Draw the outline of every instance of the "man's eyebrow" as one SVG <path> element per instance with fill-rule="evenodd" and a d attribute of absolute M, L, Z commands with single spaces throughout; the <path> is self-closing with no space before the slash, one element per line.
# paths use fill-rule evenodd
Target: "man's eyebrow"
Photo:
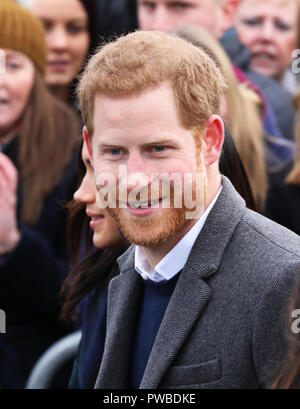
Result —
<path fill-rule="evenodd" d="M 118 143 L 113 143 L 109 142 L 111 143 L 105 142 L 99 142 L 97 145 L 98 148 L 109 148 L 122 147 L 122 145 Z"/>
<path fill-rule="evenodd" d="M 155 141 L 155 139 L 143 142 L 141 145 L 142 146 L 149 146 L 162 145 L 173 144 L 177 142 L 172 138 L 157 138 Z M 104 142 L 100 142 L 97 144 L 98 148 L 112 148 L 119 147 L 119 148 L 126 147 L 121 143 L 115 142 L 102 141 Z"/>
<path fill-rule="evenodd" d="M 158 145 L 162 145 L 173 144 L 177 142 L 173 140 L 175 139 L 169 138 L 162 138 L 155 140 L 151 142 L 151 141 L 144 143 L 144 145 L 148 146 Z"/>

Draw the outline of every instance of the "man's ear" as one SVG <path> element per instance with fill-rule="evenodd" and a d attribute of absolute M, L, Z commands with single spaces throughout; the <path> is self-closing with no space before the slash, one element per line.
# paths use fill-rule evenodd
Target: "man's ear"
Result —
<path fill-rule="evenodd" d="M 222 147 L 224 142 L 224 138 L 225 132 L 224 127 L 224 123 L 221 117 L 217 115 L 213 115 L 208 118 L 206 125 L 206 129 L 204 135 L 205 148 L 203 153 L 204 157 L 205 165 L 209 166 L 218 161 L 221 154 Z"/>
<path fill-rule="evenodd" d="M 91 146 L 89 137 L 86 126 L 84 126 L 83 129 L 83 135 L 84 141 L 86 145 L 88 152 L 91 163 L 93 164 L 93 158 Z"/>
<path fill-rule="evenodd" d="M 233 28 L 235 23 L 236 17 L 238 10 L 239 4 L 239 0 L 221 0 L 222 15 L 221 24 L 221 30 L 224 35 L 229 29 Z"/>

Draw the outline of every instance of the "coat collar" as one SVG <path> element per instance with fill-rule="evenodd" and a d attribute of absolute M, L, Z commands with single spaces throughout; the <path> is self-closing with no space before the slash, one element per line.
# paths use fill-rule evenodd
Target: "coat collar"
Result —
<path fill-rule="evenodd" d="M 205 308 L 211 297 L 211 290 L 205 281 L 207 277 L 217 271 L 225 250 L 245 210 L 245 202 L 238 194 L 226 177 L 222 177 L 223 188 L 221 193 L 193 247 L 187 262 L 180 276 L 166 311 L 152 349 L 140 387 L 152 389 L 157 388 L 167 370 L 186 339 L 194 324 Z M 128 373 L 123 372 L 132 364 L 129 360 L 132 342 L 141 293 L 141 280 L 134 268 L 134 247 L 132 246 L 118 260 L 121 274 L 113 280 L 110 285 L 108 298 L 107 333 L 104 353 L 97 381 L 95 388 L 111 388 L 128 387 Z"/>

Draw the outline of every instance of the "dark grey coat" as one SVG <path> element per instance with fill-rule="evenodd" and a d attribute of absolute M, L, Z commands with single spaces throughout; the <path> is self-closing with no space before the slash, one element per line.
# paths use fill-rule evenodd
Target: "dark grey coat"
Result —
<path fill-rule="evenodd" d="M 243 200 L 234 189 L 228 179 L 222 177 L 223 189 L 204 226 L 196 241 L 171 298 L 153 347 L 141 384 L 142 388 L 268 388 L 274 379 L 286 352 L 285 336 L 288 322 L 287 302 L 300 270 L 300 237 L 258 214 L 247 209 Z M 134 268 L 134 247 L 130 247 L 119 262 L 121 274 L 112 280 L 109 286 L 108 299 L 107 331 L 104 352 L 95 388 L 128 388 L 128 369 L 130 365 L 130 354 L 138 306 L 137 301 L 140 288 L 138 276 Z"/>

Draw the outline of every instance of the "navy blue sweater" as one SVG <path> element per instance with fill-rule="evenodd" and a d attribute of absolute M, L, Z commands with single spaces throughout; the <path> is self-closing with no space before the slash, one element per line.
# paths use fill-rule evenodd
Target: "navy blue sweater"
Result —
<path fill-rule="evenodd" d="M 58 317 L 60 309 L 59 295 L 62 283 L 68 272 L 66 229 L 67 211 L 63 205 L 71 199 L 77 185 L 77 161 L 74 155 L 74 160 L 68 165 L 60 182 L 57 186 L 45 199 L 41 214 L 36 224 L 30 227 L 20 224 L 21 240 L 16 249 L 4 259 L 4 264 L 0 264 L 0 308 L 6 312 L 6 334 L 0 334 L 0 387 L 11 388 L 23 388 L 29 373 L 36 361 L 45 350 L 54 342 L 69 331 L 66 327 L 58 324 Z M 17 158 L 16 139 L 4 149 L 4 153 L 17 165 L 16 156 Z M 18 190 L 19 196 L 19 203 L 21 202 L 22 188 L 19 184 Z"/>
<path fill-rule="evenodd" d="M 132 357 L 131 380 L 131 387 L 134 389 L 138 389 L 142 379 L 151 351 L 160 326 L 168 304 L 177 282 L 179 275 L 178 273 L 175 277 L 168 281 L 157 283 L 147 280 L 144 281 L 144 295 L 138 320 L 133 347 Z"/>

